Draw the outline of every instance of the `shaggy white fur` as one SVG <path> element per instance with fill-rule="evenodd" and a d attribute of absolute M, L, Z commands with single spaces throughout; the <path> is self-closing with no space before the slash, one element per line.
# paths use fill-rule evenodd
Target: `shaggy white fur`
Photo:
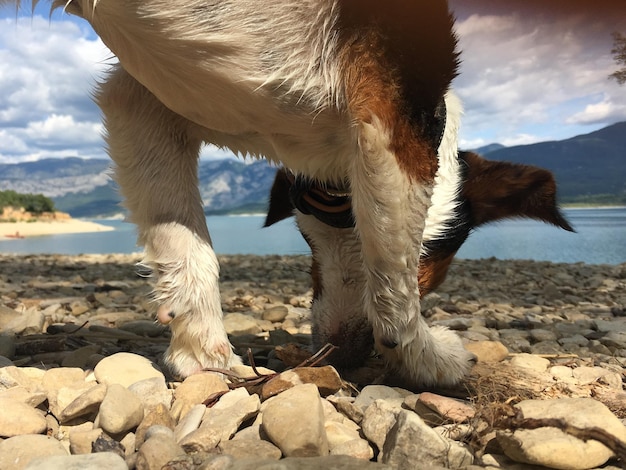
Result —
<path fill-rule="evenodd" d="M 96 0 L 56 0 L 53 5 L 86 19 L 120 61 L 96 92 L 96 99 L 104 114 L 108 150 L 115 163 L 115 173 L 133 222 L 137 224 L 140 243 L 146 246 L 146 259 L 157 275 L 154 297 L 159 304 L 158 317 L 169 322 L 174 336 L 166 358 L 175 373 L 183 377 L 209 366 L 225 367 L 237 362 L 222 327 L 218 283 L 218 266 L 205 222 L 197 181 L 197 158 L 203 141 L 225 146 L 240 154 L 267 158 L 306 176 L 334 184 L 350 181 L 359 251 L 348 249 L 350 257 L 360 257 L 360 268 L 348 267 L 348 274 L 360 271 L 353 295 L 373 327 L 377 343 L 418 382 L 451 384 L 459 380 L 471 362 L 451 333 L 429 332 L 420 316 L 417 274 L 424 223 L 432 192 L 431 175 L 408 175 L 401 165 L 382 109 L 387 98 L 371 83 L 389 83 L 385 63 L 360 69 L 352 58 L 353 39 L 342 38 L 341 0 Z M 440 159 L 451 160 L 456 147 L 459 107 L 448 98 L 450 108 L 458 110 L 446 127 Z M 403 115 L 402 105 L 395 102 L 397 115 Z M 447 16 L 440 23 L 446 28 Z"/>

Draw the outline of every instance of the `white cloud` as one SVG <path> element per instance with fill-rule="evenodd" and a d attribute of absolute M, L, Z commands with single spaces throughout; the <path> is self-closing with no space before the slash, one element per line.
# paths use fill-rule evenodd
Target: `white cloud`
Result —
<path fill-rule="evenodd" d="M 590 19 L 579 13 L 553 16 L 501 7 L 496 10 L 464 15 L 457 25 L 462 53 L 461 75 L 455 80 L 455 86 L 464 103 L 465 113 L 461 129 L 461 143 L 464 148 L 474 148 L 495 142 L 512 145 L 569 137 L 626 119 L 626 89 L 606 77 L 617 68 L 610 53 L 612 45 L 611 31 L 626 30 L 626 15 Z M 101 134 L 100 114 L 90 95 L 94 85 L 113 60 L 111 54 L 85 23 L 57 13 L 51 22 L 46 16 L 0 18 L 0 161 L 15 161 L 55 156 L 106 157 Z M 208 145 L 202 152 L 202 159 L 229 158 L 230 153 Z M 464 0 L 451 2 L 469 6 Z"/>
<path fill-rule="evenodd" d="M 461 131 L 462 142 L 473 141 L 497 142 L 509 145 L 564 138 L 583 133 L 626 119 L 626 92 L 616 93 L 616 86 L 607 77 L 616 67 L 610 52 L 612 45 L 611 31 L 625 29 L 625 17 L 590 19 L 583 14 L 549 16 L 534 12 L 509 11 L 505 14 L 470 14 L 456 24 L 462 51 L 461 75 L 455 80 L 455 86 L 464 103 L 465 113 Z M 613 96 L 609 104 L 597 105 L 597 97 L 609 93 Z"/>

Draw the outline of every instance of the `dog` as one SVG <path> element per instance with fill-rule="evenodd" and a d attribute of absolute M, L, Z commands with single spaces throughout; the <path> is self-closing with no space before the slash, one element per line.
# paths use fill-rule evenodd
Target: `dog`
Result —
<path fill-rule="evenodd" d="M 450 86 L 460 64 L 454 22 L 445 0 L 407 2 L 403 0 L 210 0 L 54 0 L 50 8 L 63 7 L 68 13 L 84 18 L 119 60 L 93 94 L 103 114 L 106 145 L 131 223 L 137 224 L 138 243 L 145 247 L 145 261 L 155 272 L 154 300 L 158 304 L 157 319 L 171 326 L 172 338 L 165 358 L 173 374 L 181 378 L 210 367 L 226 368 L 239 363 L 223 327 L 218 285 L 219 268 L 206 223 L 197 182 L 197 161 L 201 146 L 206 142 L 252 157 L 262 157 L 286 167 L 295 174 L 350 195 L 354 237 L 333 237 L 320 260 L 329 260 L 334 266 L 320 266 L 325 282 L 340 285 L 349 296 L 327 297 L 326 314 L 333 317 L 345 308 L 348 300 L 372 329 L 377 348 L 389 363 L 416 385 L 455 385 L 466 375 L 475 360 L 452 330 L 428 327 L 421 315 L 418 276 L 427 213 L 431 206 L 453 211 L 456 201 L 433 189 L 438 186 L 454 193 L 459 189 L 457 149 L 461 104 Z M 299 224 L 306 235 L 317 230 L 316 223 L 303 220 Z M 448 200 L 449 208 L 436 203 L 439 199 Z M 436 230 L 449 230 L 444 224 L 434 224 Z M 4 4 L 20 0 L 0 0 Z"/>
<path fill-rule="evenodd" d="M 351 283 L 364 283 L 358 255 L 358 239 L 352 227 L 349 195 L 338 194 L 316 184 L 296 179 L 288 170 L 281 168 L 277 172 L 271 189 L 265 227 L 295 215 L 299 229 L 312 251 L 311 273 L 313 290 L 313 346 L 315 350 L 328 343 L 339 347 L 327 359 L 339 368 L 353 368 L 362 364 L 373 350 L 372 329 L 353 294 L 354 286 L 337 278 L 349 276 Z M 457 252 L 473 230 L 481 225 L 508 218 L 529 218 L 545 222 L 568 231 L 574 230 L 559 209 L 556 200 L 557 185 L 550 171 L 532 166 L 486 160 L 476 153 L 459 151 L 457 168 L 462 187 L 457 193 L 435 186 L 434 190 L 454 198 L 454 204 L 441 197 L 429 208 L 421 252 L 418 279 L 420 297 L 432 292 L 445 281 L 449 267 Z M 348 260 L 341 272 L 337 272 L 337 259 Z"/>

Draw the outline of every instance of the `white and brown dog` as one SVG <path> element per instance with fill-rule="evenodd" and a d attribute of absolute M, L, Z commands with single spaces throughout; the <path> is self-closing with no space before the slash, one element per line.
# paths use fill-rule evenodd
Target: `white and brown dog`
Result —
<path fill-rule="evenodd" d="M 339 347 L 328 360 L 338 367 L 351 368 L 360 366 L 373 349 L 372 329 L 354 292 L 363 288 L 365 281 L 360 262 L 358 237 L 352 227 L 350 195 L 323 188 L 317 183 L 299 178 L 283 168 L 277 172 L 271 192 L 266 227 L 295 214 L 298 227 L 312 251 L 311 273 L 313 290 L 313 346 L 315 350 L 328 342 Z M 428 211 L 422 245 L 418 278 L 420 295 L 423 296 L 436 289 L 445 279 L 450 265 L 456 253 L 474 229 L 487 223 L 509 218 L 530 218 L 546 222 L 569 231 L 574 231 L 558 209 L 556 201 L 556 183 L 552 174 L 548 171 L 537 167 L 487 160 L 472 152 L 459 152 L 458 161 L 446 169 L 439 167 L 439 173 L 447 172 L 449 177 L 436 179 L 433 202 Z"/>
<path fill-rule="evenodd" d="M 159 304 L 158 318 L 171 324 L 172 338 L 166 361 L 178 376 L 187 376 L 206 367 L 226 367 L 239 362 L 224 331 L 218 286 L 219 266 L 211 244 L 197 184 L 197 165 L 200 148 L 206 141 L 242 154 L 265 158 L 289 168 L 295 174 L 350 193 L 355 236 L 326 244 L 330 252 L 320 258 L 334 263 L 334 278 L 324 278 L 328 285 L 342 286 L 351 296 L 326 296 L 325 314 L 332 316 L 347 307 L 358 309 L 370 326 L 380 352 L 417 384 L 454 385 L 465 375 L 474 360 L 454 333 L 442 328 L 429 329 L 421 316 L 418 275 L 425 222 L 432 199 L 455 200 L 432 192 L 438 179 L 456 178 L 456 172 L 439 171 L 457 163 L 457 138 L 461 106 L 449 86 L 457 71 L 456 37 L 446 1 L 361 0 L 54 0 L 51 5 L 86 19 L 119 60 L 94 95 L 104 115 L 108 151 L 115 164 L 115 174 L 146 255 L 157 276 L 154 297 Z M 453 192 L 460 190 L 458 179 L 442 186 Z M 314 233 L 316 225 L 301 221 L 304 233 Z M 0 4 L 20 2 L 16 0 L 0 0 Z"/>

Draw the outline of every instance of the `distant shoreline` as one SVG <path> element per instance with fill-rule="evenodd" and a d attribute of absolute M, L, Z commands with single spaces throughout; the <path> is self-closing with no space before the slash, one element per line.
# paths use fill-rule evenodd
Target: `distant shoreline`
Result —
<path fill-rule="evenodd" d="M 68 220 L 52 221 L 38 221 L 28 222 L 24 221 L 16 222 L 0 222 L 0 240 L 6 240 L 19 239 L 40 236 L 60 234 L 86 233 L 112 231 L 116 228 L 85 220 L 75 219 Z"/>

